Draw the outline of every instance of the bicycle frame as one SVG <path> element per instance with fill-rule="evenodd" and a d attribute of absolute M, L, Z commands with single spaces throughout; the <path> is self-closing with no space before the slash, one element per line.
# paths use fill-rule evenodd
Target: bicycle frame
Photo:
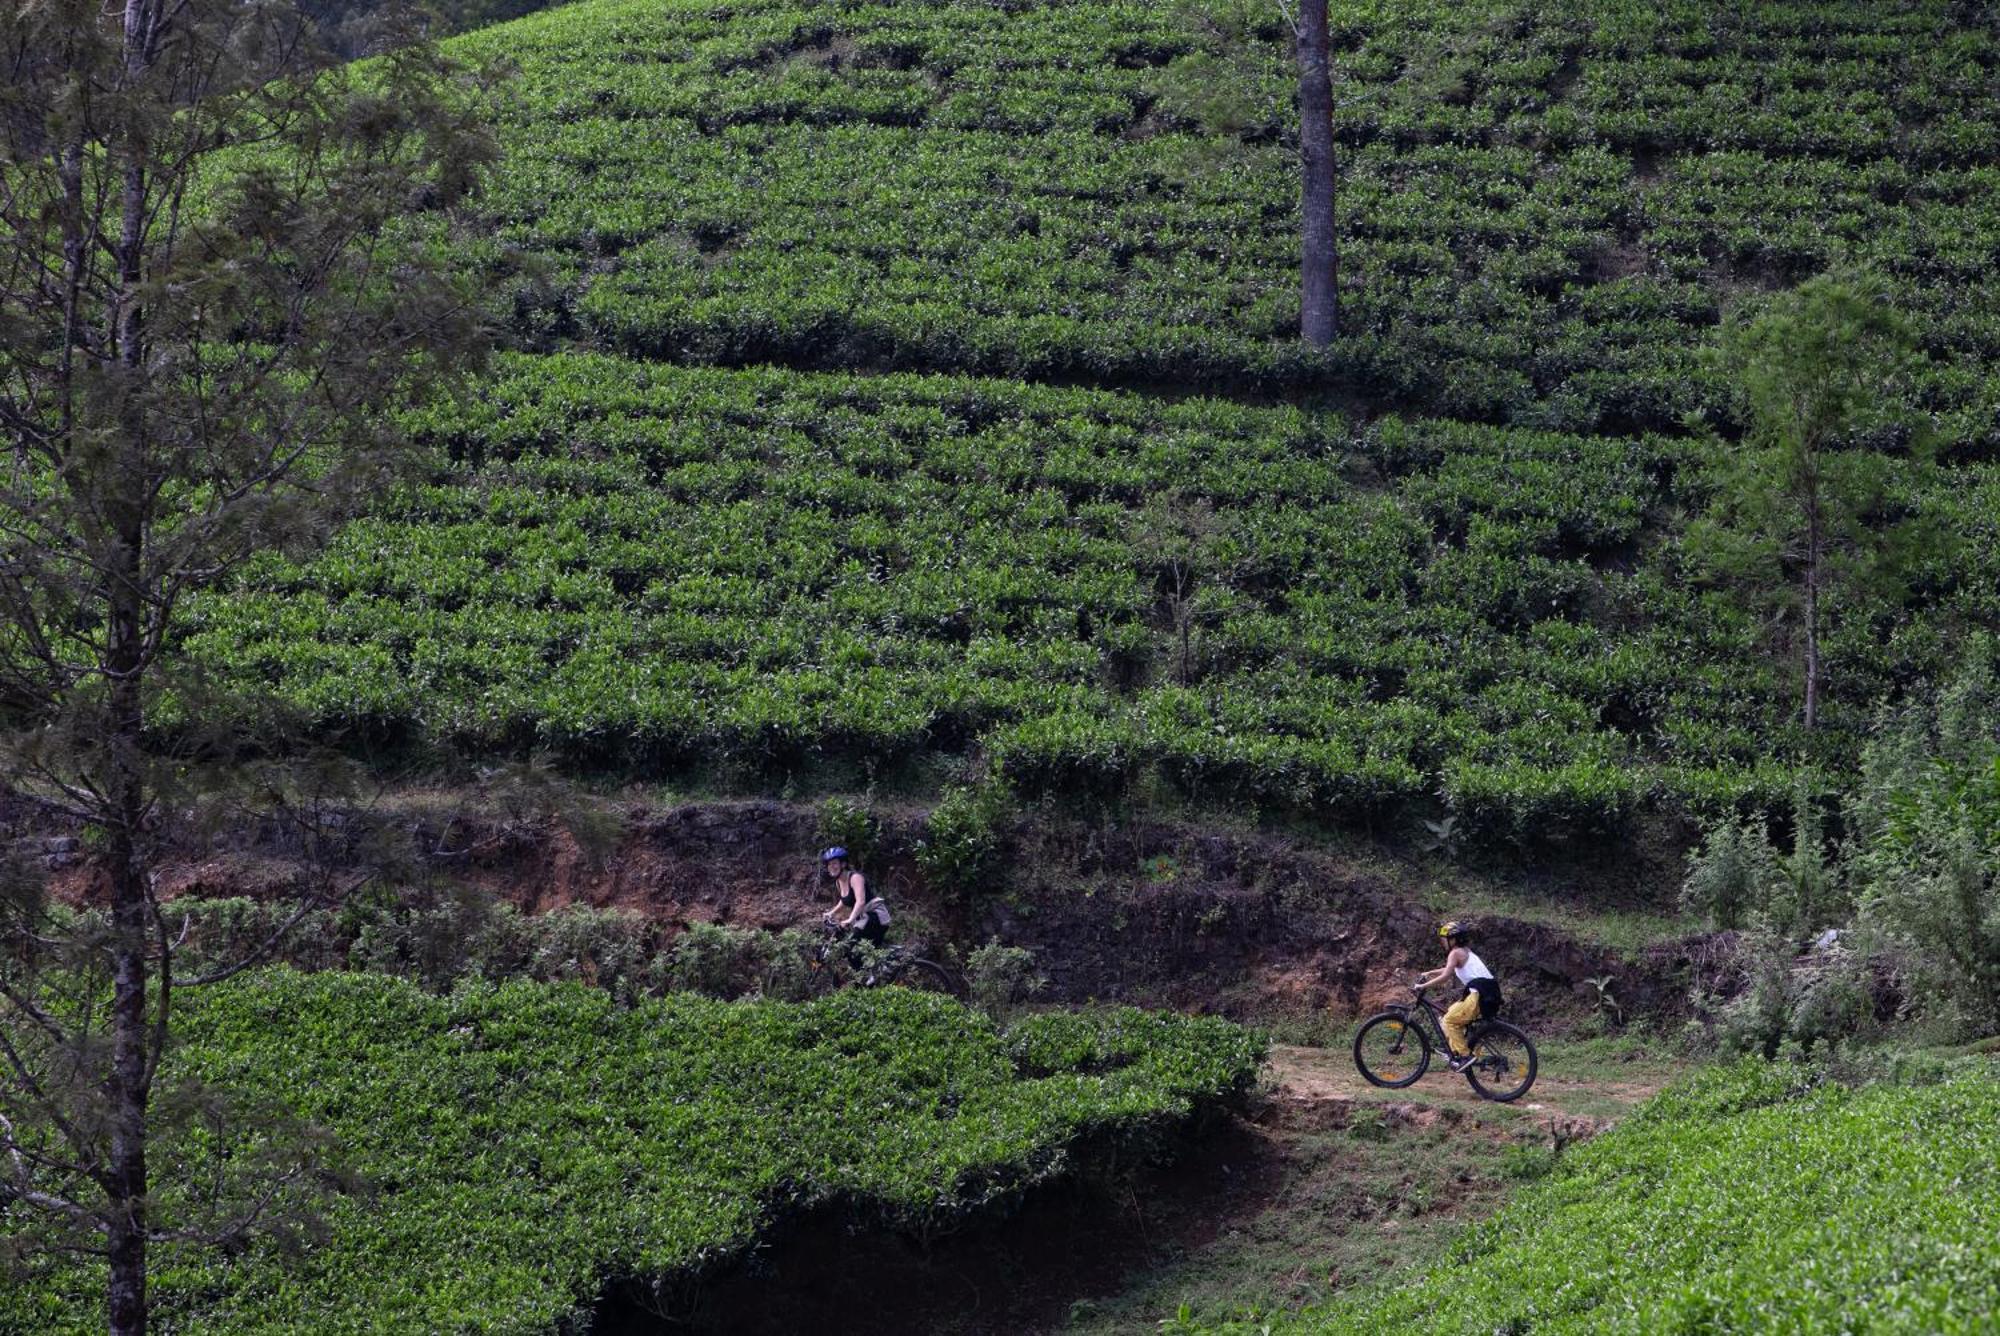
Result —
<path fill-rule="evenodd" d="M 1429 1020 L 1429 1034 L 1434 1048 L 1449 1055 L 1450 1051 L 1449 1042 L 1442 1026 L 1443 1009 L 1424 992 L 1416 992 L 1411 1004 L 1394 1004 L 1384 1009 L 1403 1013 L 1408 1020 L 1412 1012 L 1421 1011 Z M 1476 1024 L 1472 1033 L 1478 1032 Z"/>
<path fill-rule="evenodd" d="M 892 982 L 898 979 L 921 959 L 914 944 L 895 944 L 873 947 L 876 972 L 874 977 L 883 982 Z M 822 939 L 813 952 L 810 967 L 816 974 L 830 969 L 836 954 L 843 953 L 862 945 L 859 938 L 833 925 L 821 924 Z"/>

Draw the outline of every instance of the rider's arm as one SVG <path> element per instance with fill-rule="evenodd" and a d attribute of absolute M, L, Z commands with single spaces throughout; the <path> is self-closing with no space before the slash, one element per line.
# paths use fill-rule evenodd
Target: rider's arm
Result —
<path fill-rule="evenodd" d="M 1420 977 L 1419 985 L 1426 988 L 1435 985 L 1451 974 L 1455 968 L 1464 963 L 1467 953 L 1465 947 L 1455 947 L 1450 952 L 1444 965 Z"/>
<path fill-rule="evenodd" d="M 854 899 L 853 909 L 848 918 L 843 921 L 843 926 L 853 927 L 861 923 L 866 916 L 866 908 L 869 896 L 865 878 L 859 871 L 851 874 L 849 883 Z"/>

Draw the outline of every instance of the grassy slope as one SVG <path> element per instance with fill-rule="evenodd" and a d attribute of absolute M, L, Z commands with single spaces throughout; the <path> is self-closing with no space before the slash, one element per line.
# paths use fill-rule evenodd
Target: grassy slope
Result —
<path fill-rule="evenodd" d="M 675 360 L 992 372 L 1250 390 L 1340 382 L 1357 400 L 1521 425 L 1363 424 L 1352 416 L 1138 399 L 951 379 L 866 382 L 765 370 L 735 376 L 568 356 L 514 362 L 481 408 L 423 424 L 443 455 L 435 485 L 396 500 L 312 565 L 265 567 L 250 590 L 206 609 L 203 651 L 287 693 L 327 725 L 660 771 L 727 760 L 738 784 L 764 788 L 832 758 L 867 774 L 909 758 L 985 748 L 1032 790 L 1123 789 L 1149 771 L 1186 790 L 1326 813 L 1447 798 L 1468 836 L 1606 830 L 1638 805 L 1778 794 L 1796 737 L 1791 664 L 1760 645 L 1759 625 L 1692 587 L 1674 537 L 1705 476 L 1685 440 L 1558 434 L 1659 426 L 1721 401 L 1691 352 L 1733 296 L 1851 260 L 1891 273 L 1936 362 L 1926 398 L 1943 413 L 1978 402 L 2000 344 L 1993 295 L 1996 36 L 1942 4 L 1669 5 L 1341 7 L 1348 339 L 1325 361 L 1288 343 L 1292 200 L 1283 146 L 1219 140 L 1170 113 L 1156 78 L 1193 43 L 1165 4 L 880 5 L 593 0 L 463 39 L 521 63 L 523 98 L 493 213 L 501 242 L 548 256 L 556 279 L 514 312 L 531 337 Z M 1832 724 L 1820 744 L 1838 761 L 1875 698 L 1950 661 L 1962 626 L 1995 621 L 1997 478 L 1974 414 L 1947 470 L 1904 470 L 1897 494 L 1967 540 L 1923 567 L 1910 609 L 1834 612 Z M 1161 553 L 1187 528 L 1212 534 L 1199 560 L 1196 651 L 1184 672 L 1164 596 Z M 1138 512 L 1166 487 L 1184 524 L 1151 525 Z M 1282 87 L 1281 48 L 1268 42 L 1260 78 Z"/>
<path fill-rule="evenodd" d="M 332 1161 L 363 1180 L 363 1190 L 303 1199 L 328 1231 L 291 1257 L 260 1243 L 243 1258 L 168 1244 L 154 1254 L 154 1321 L 171 1331 L 546 1330 L 586 1310 L 606 1282 L 630 1276 L 674 1286 L 751 1246 L 775 1221 L 824 1204 L 920 1231 L 948 1223 L 1066 1172 L 1105 1145 L 1139 1146 L 1250 1080 L 1259 1045 L 1227 1023 L 1120 1012 L 1032 1019 L 1003 1041 L 983 1018 L 944 999 L 898 989 L 840 994 L 815 1004 L 726 1004 L 684 995 L 623 1010 L 601 992 L 575 985 L 468 986 L 442 998 L 381 976 L 272 972 L 184 1002 L 181 1043 L 166 1075 L 175 1087 L 189 1077 L 274 1101 L 332 1135 Z M 195 1218 L 206 1183 L 263 1154 L 261 1118 L 241 1117 L 165 1139 L 154 1150 L 169 1228 Z M 0 1331 L 85 1331 L 100 1323 L 101 1272 L 60 1269 L 0 1293 Z M 840 1130 L 866 1126 L 865 1145 Z"/>
<path fill-rule="evenodd" d="M 1988 1060 L 1975 1060 L 1937 1084 L 1797 1089 L 1798 1071 L 1759 1063 L 1707 1072 L 1654 1101 L 1638 1117 L 1565 1157 L 1553 1176 L 1465 1235 L 1420 1279 L 1292 1314 L 1274 1313 L 1240 1323 L 1194 1322 L 1188 1328 L 1231 1333 L 1273 1331 L 1373 1332 L 1416 1326 L 1435 1332 L 1991 1331 L 1999 1299 L 2000 1078 Z"/>
<path fill-rule="evenodd" d="M 1388 1274 L 1422 1271 L 1452 1230 L 1485 1217 L 1557 1162 L 1553 1134 L 1578 1135 L 1595 1125 L 1623 1118 L 1687 1067 L 1684 1059 L 1661 1047 L 1632 1039 L 1550 1040 L 1539 1046 L 1543 1068 L 1527 1107 L 1479 1101 L 1460 1079 L 1435 1071 L 1417 1086 L 1396 1092 L 1368 1087 L 1353 1069 L 1345 1034 L 1318 1048 L 1274 1048 L 1267 1064 L 1268 1096 L 1243 1127 L 1268 1176 L 1241 1204 L 1224 1200 L 1210 1232 L 1163 1248 L 1117 1293 L 1077 1304 L 1065 1329 L 1077 1336 L 1148 1331 L 1180 1312 L 1189 1325 L 1225 1323 L 1249 1308 L 1321 1305 L 1333 1294 L 1381 1282 Z"/>

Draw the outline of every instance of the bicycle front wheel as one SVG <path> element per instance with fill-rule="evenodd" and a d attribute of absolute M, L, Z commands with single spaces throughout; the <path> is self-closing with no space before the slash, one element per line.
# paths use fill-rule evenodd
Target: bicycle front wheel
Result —
<path fill-rule="evenodd" d="M 1365 1080 L 1378 1087 L 1397 1089 L 1412 1085 L 1424 1075 L 1432 1055 L 1429 1037 L 1403 1013 L 1391 1011 L 1379 1014 L 1365 1021 L 1355 1035 L 1352 1050 L 1356 1066 Z"/>
<path fill-rule="evenodd" d="M 1494 1021 L 1485 1025 L 1472 1044 L 1474 1060 L 1463 1072 L 1473 1088 L 1482 1098 L 1508 1103 L 1525 1095 L 1534 1082 L 1539 1067 L 1536 1050 L 1526 1034 L 1508 1022 Z"/>

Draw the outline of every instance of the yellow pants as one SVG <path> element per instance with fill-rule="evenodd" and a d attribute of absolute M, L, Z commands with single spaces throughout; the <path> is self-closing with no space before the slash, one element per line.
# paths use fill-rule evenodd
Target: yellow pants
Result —
<path fill-rule="evenodd" d="M 1454 1055 L 1463 1056 L 1470 1052 L 1466 1032 L 1469 1026 L 1479 1018 L 1481 1011 L 1480 994 L 1473 990 L 1446 1010 L 1442 1018 L 1442 1025 Z"/>

